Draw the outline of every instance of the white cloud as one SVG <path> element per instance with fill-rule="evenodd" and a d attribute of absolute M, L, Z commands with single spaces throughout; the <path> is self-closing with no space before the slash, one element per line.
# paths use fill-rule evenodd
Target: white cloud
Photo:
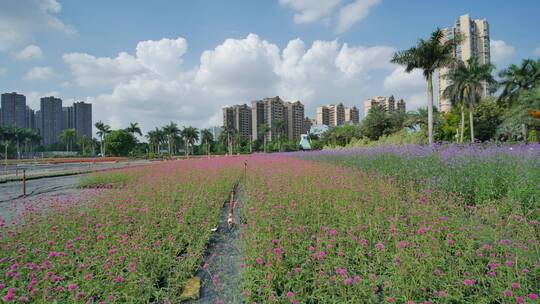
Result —
<path fill-rule="evenodd" d="M 341 4 L 341 0 L 280 0 L 281 4 L 289 7 L 296 12 L 294 15 L 294 22 L 299 24 L 303 23 L 324 22 L 328 22 L 332 14 L 337 7 Z"/>
<path fill-rule="evenodd" d="M 142 73 L 146 70 L 136 58 L 122 51 L 116 58 L 103 57 L 99 58 L 85 53 L 69 53 L 63 55 L 63 60 L 69 67 L 71 71 L 75 76 L 75 80 L 80 86 L 85 87 L 114 86 L 114 85 L 128 80 L 134 75 Z"/>
<path fill-rule="evenodd" d="M 540 46 L 538 47 L 533 51 L 533 55 L 538 56 L 540 56 Z"/>
<path fill-rule="evenodd" d="M 24 60 L 39 59 L 41 58 L 43 54 L 41 48 L 35 45 L 28 45 L 23 49 L 18 52 L 14 52 L 13 55 L 17 60 Z"/>
<path fill-rule="evenodd" d="M 40 109 L 40 98 L 43 97 L 54 96 L 59 97 L 60 95 L 58 91 L 31 91 L 29 92 L 25 92 L 24 94 L 26 97 L 26 101 L 28 106 L 33 109 L 38 110 Z M 65 101 L 64 99 L 64 103 L 65 105 Z"/>
<path fill-rule="evenodd" d="M 159 75 L 165 76 L 169 76 L 177 70 L 182 62 L 182 57 L 186 52 L 188 47 L 185 38 L 177 38 L 176 40 L 166 39 L 166 38 L 159 41 L 145 41 L 139 42 L 136 48 L 136 53 L 138 61 L 145 67 Z"/>
<path fill-rule="evenodd" d="M 418 91 L 426 88 L 426 81 L 423 76 L 421 69 L 415 69 L 409 73 L 406 72 L 404 67 L 399 66 L 395 68 L 391 74 L 384 79 L 383 88 L 389 91 L 395 92 L 402 95 L 407 94 Z"/>
<path fill-rule="evenodd" d="M 516 52 L 514 47 L 508 44 L 502 40 L 491 40 L 490 43 L 491 56 L 491 60 L 494 64 L 498 65 L 498 68 L 501 68 L 511 60 L 512 60 Z"/>
<path fill-rule="evenodd" d="M 363 19 L 369 14 L 369 10 L 380 2 L 380 0 L 356 0 L 356 1 L 347 5 L 341 8 L 339 12 L 337 23 L 335 31 L 339 34 L 344 33 L 354 25 Z"/>
<path fill-rule="evenodd" d="M 76 85 L 99 89 L 102 93 L 86 98 L 94 103 L 95 119 L 111 123 L 113 127 L 121 127 L 132 121 L 138 121 L 147 130 L 156 126 L 161 126 L 170 121 L 202 127 L 221 123 L 221 107 L 245 102 L 278 94 L 287 100 L 301 100 L 306 106 L 306 114 L 312 114 L 316 105 L 336 101 L 360 105 L 362 90 L 370 88 L 369 71 L 387 71 L 395 66 L 387 64 L 394 49 L 384 46 L 351 46 L 334 41 L 315 41 L 308 48 L 301 39 L 291 40 L 284 50 L 252 33 L 242 39 L 228 39 L 214 48 L 201 53 L 199 65 L 188 69 L 181 67 L 182 57 L 187 49 L 187 42 L 181 38 L 174 40 L 146 41 L 138 44 L 134 55 L 122 53 L 115 57 L 97 57 L 87 54 L 65 54 L 64 59 L 74 76 Z"/>
<path fill-rule="evenodd" d="M 367 17 L 371 8 L 379 3 L 382 0 L 357 0 L 345 4 L 342 0 L 280 0 L 280 4 L 286 6 L 295 11 L 294 18 L 294 22 L 298 24 L 320 22 L 334 27 L 334 31 L 338 34 L 342 34 L 351 28 L 355 24 Z"/>
<path fill-rule="evenodd" d="M 32 67 L 27 73 L 24 78 L 28 81 L 46 81 L 51 79 L 56 76 L 55 75 L 55 71 L 50 67 Z"/>
<path fill-rule="evenodd" d="M 68 34 L 76 32 L 73 28 L 65 24 L 56 16 L 62 9 L 61 5 L 55 0 L 5 0 L 0 3 L 0 51 L 3 51 L 16 49 L 33 39 L 34 34 L 50 31 L 62 32 Z"/>

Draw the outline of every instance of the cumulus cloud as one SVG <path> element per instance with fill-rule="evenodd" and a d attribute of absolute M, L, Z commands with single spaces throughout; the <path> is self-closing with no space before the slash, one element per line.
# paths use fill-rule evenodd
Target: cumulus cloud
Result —
<path fill-rule="evenodd" d="M 287 6 L 296 12 L 294 15 L 294 22 L 299 24 L 303 23 L 324 22 L 328 22 L 332 14 L 337 7 L 341 4 L 341 0 L 280 0 L 281 5 Z"/>
<path fill-rule="evenodd" d="M 394 68 L 391 74 L 385 77 L 383 84 L 384 89 L 388 95 L 393 95 L 397 98 L 403 98 L 406 102 L 406 106 L 407 110 L 415 110 L 419 107 L 424 107 L 426 104 L 426 81 L 421 70 L 417 69 L 414 70 L 409 73 L 406 72 L 404 67 L 398 66 Z"/>
<path fill-rule="evenodd" d="M 270 96 L 280 95 L 287 100 L 301 100 L 306 106 L 307 115 L 318 104 L 339 101 L 354 103 L 360 106 L 360 91 L 369 87 L 369 72 L 377 70 L 387 73 L 393 66 L 387 64 L 394 49 L 384 46 L 351 46 L 334 41 L 314 41 L 309 47 L 300 39 L 290 40 L 284 50 L 252 33 L 241 39 L 228 39 L 214 48 L 202 52 L 198 66 L 187 69 L 182 66 L 182 57 L 187 51 L 187 42 L 181 38 L 174 40 L 145 41 L 138 44 L 134 55 L 122 53 L 115 57 L 98 57 L 88 54 L 65 54 L 64 59 L 74 76 L 76 85 L 99 88 L 102 93 L 86 98 L 94 103 L 96 120 L 103 120 L 115 127 L 125 126 L 130 121 L 138 121 L 147 130 L 156 126 L 161 126 L 170 121 L 200 127 L 221 124 L 221 110 L 223 106 L 241 103 L 248 103 L 253 100 Z"/>
<path fill-rule="evenodd" d="M 41 48 L 35 45 L 28 45 L 23 49 L 18 52 L 12 54 L 18 60 L 24 60 L 39 59 L 41 58 L 43 54 Z"/>
<path fill-rule="evenodd" d="M 53 78 L 55 75 L 53 68 L 49 67 L 32 67 L 26 74 L 24 78 L 28 81 L 47 81 Z"/>
<path fill-rule="evenodd" d="M 512 60 L 516 53 L 515 48 L 511 45 L 502 40 L 491 40 L 490 43 L 491 57 L 491 61 L 495 64 L 500 66 L 498 67 L 502 67 L 502 65 L 506 64 L 511 60 Z"/>
<path fill-rule="evenodd" d="M 371 8 L 378 4 L 382 0 L 356 0 L 352 2 L 345 3 L 341 0 L 280 0 L 281 4 L 295 11 L 294 18 L 294 22 L 298 24 L 321 22 L 334 27 L 334 31 L 338 34 L 342 34 L 348 30 L 355 24 L 367 17 Z"/>
<path fill-rule="evenodd" d="M 0 51 L 13 50 L 33 39 L 34 34 L 49 31 L 55 31 L 69 34 L 76 32 L 73 28 L 65 24 L 56 16 L 62 9 L 61 5 L 55 0 L 3 0 L 0 4 Z"/>
<path fill-rule="evenodd" d="M 533 55 L 538 56 L 540 56 L 540 46 L 538 47 L 533 51 Z"/>
<path fill-rule="evenodd" d="M 352 26 L 368 16 L 369 10 L 380 2 L 380 0 L 357 0 L 354 2 L 346 5 L 340 9 L 338 16 L 337 24 L 335 29 L 336 33 L 340 34 L 345 32 L 352 27 Z"/>

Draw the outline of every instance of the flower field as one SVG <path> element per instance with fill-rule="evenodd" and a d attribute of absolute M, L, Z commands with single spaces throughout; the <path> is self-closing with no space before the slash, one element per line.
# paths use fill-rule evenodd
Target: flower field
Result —
<path fill-rule="evenodd" d="M 540 150 L 538 146 L 508 148 L 442 147 L 432 148 L 411 146 L 402 148 L 390 147 L 359 150 L 211 158 L 163 162 L 153 165 L 99 173 L 84 180 L 81 185 L 90 197 L 53 203 L 49 209 L 28 208 L 18 223 L 2 223 L 0 246 L 0 298 L 5 302 L 64 303 L 178 303 L 184 286 L 197 272 L 206 269 L 205 249 L 223 213 L 223 205 L 237 181 L 241 181 L 239 229 L 241 286 L 238 297 L 246 303 L 537 303 L 540 286 L 539 172 Z M 220 289 L 228 288 L 225 273 L 211 272 L 210 284 L 218 284 Z M 245 161 L 248 169 L 243 179 Z"/>
<path fill-rule="evenodd" d="M 438 193 L 428 189 L 420 190 L 412 183 L 402 184 L 395 179 L 310 161 L 280 157 L 260 159 L 252 170 L 245 188 L 248 192 L 244 210 L 247 221 L 244 233 L 246 247 L 247 265 L 244 275 L 245 288 L 250 301 L 285 303 L 510 303 L 534 302 L 540 289 L 540 257 L 538 233 L 538 208 L 530 211 L 527 218 L 518 210 L 507 213 L 500 210 L 493 203 L 468 207 L 458 195 Z"/>
<path fill-rule="evenodd" d="M 178 298 L 183 286 L 199 267 L 205 246 L 213 228 L 218 222 L 223 202 L 241 173 L 234 159 L 208 161 L 170 162 L 151 166 L 122 170 L 128 178 L 122 178 L 122 186 L 99 192 L 87 202 L 69 202 L 52 206 L 52 211 L 44 214 L 28 211 L 18 224 L 2 225 L 0 247 L 0 265 L 2 272 L 0 283 L 2 302 L 68 303 L 161 303 Z"/>

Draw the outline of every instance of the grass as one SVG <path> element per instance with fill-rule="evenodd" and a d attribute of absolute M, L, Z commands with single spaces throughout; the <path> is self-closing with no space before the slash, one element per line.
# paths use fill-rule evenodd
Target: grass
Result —
<path fill-rule="evenodd" d="M 123 171 L 102 172 L 91 174 L 82 178 L 79 184 L 79 188 L 88 188 L 104 186 L 111 186 L 116 187 L 121 186 L 125 184 L 130 180 L 134 179 L 136 177 L 127 170 L 121 170 Z"/>

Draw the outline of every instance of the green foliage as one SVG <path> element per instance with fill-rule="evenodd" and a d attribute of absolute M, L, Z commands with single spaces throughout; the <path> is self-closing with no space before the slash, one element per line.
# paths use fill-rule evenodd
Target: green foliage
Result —
<path fill-rule="evenodd" d="M 482 141 L 488 141 L 494 137 L 496 133 L 497 128 L 502 121 L 501 117 L 503 113 L 502 109 L 498 106 L 494 100 L 490 98 L 485 98 L 487 99 L 482 100 L 479 104 L 475 109 L 474 116 L 474 121 L 475 125 L 474 129 L 475 133 L 475 139 Z"/>
<path fill-rule="evenodd" d="M 137 143 L 135 136 L 131 133 L 123 129 L 118 130 L 111 131 L 111 132 L 105 136 L 106 147 L 106 151 L 110 154 L 114 156 L 128 156 L 132 152 L 135 147 Z"/>

